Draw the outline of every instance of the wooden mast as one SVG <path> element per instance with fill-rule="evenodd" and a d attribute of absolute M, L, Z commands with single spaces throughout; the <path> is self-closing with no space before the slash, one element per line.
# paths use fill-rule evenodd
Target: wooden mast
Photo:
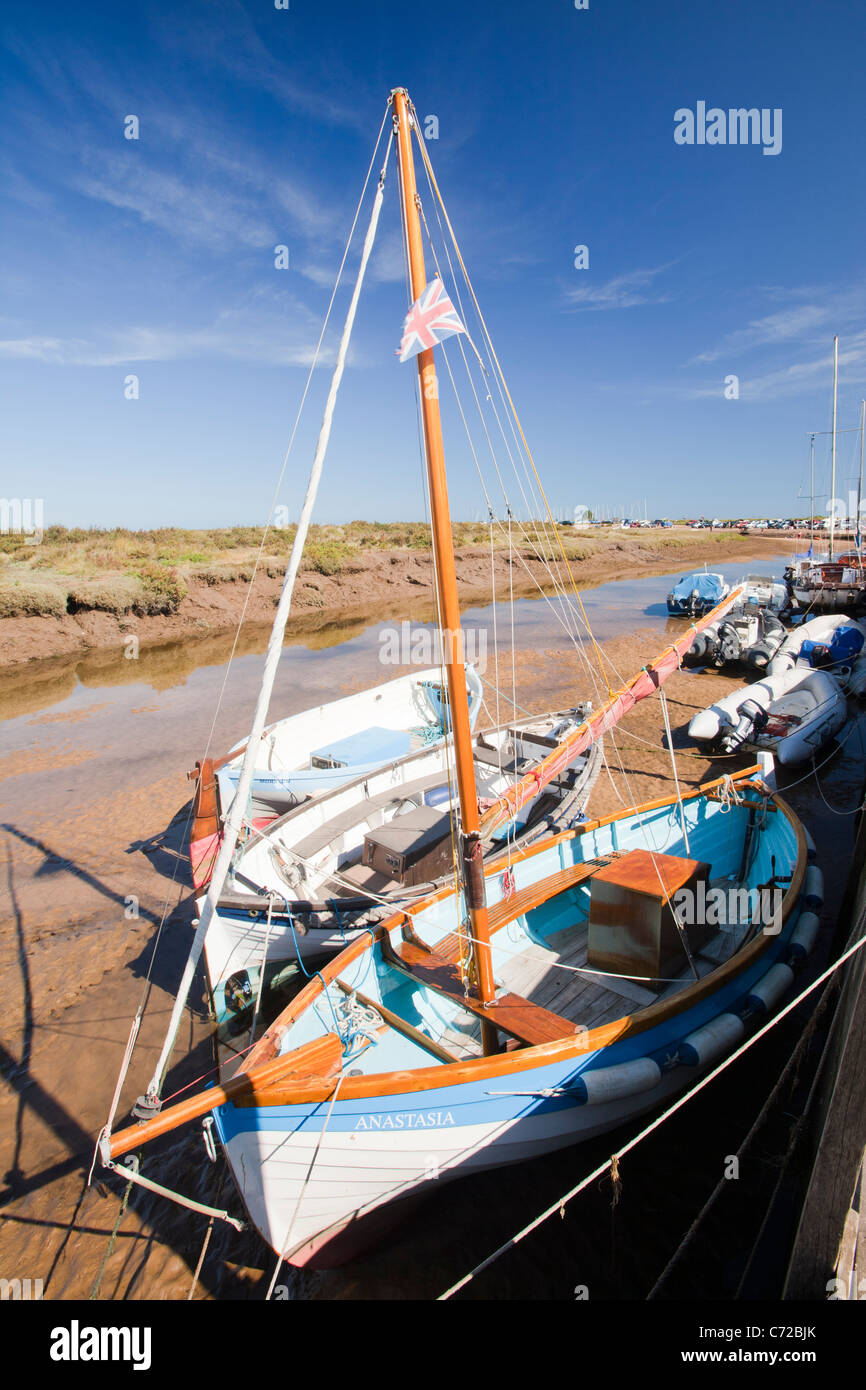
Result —
<path fill-rule="evenodd" d="M 495 999 L 479 827 L 479 816 L 458 598 L 440 416 L 438 384 L 432 347 L 417 356 L 441 628 L 455 755 L 460 814 L 464 885 L 472 935 L 478 994 L 482 1004 L 493 1004 Z M 396 88 L 392 93 L 412 302 L 417 301 L 427 284 L 411 138 L 411 118 L 406 89 Z M 496 1027 L 484 1020 L 482 1027 L 485 1054 L 497 1050 Z"/>
<path fill-rule="evenodd" d="M 811 490 L 810 499 L 810 557 L 814 560 L 814 449 L 815 433 L 811 433 L 810 456 L 810 486 Z"/>

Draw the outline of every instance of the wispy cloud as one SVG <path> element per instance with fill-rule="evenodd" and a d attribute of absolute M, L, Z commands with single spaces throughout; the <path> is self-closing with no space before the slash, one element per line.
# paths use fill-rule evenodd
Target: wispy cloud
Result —
<path fill-rule="evenodd" d="M 125 160 L 118 156 L 100 156 L 101 173 L 71 178 L 71 186 L 80 194 L 136 216 L 143 222 L 156 227 L 183 242 L 221 251 L 234 247 L 259 248 L 274 242 L 276 230 L 273 224 L 247 210 L 239 195 L 202 182 L 195 184 L 178 175 L 149 168 L 136 158 L 134 152 Z"/>
<path fill-rule="evenodd" d="M 82 51 L 67 51 L 62 59 L 13 37 L 6 42 L 31 80 L 15 89 L 16 122 L 9 139 L 3 171 L 7 195 L 38 208 L 70 191 L 132 216 L 174 238 L 182 247 L 205 248 L 218 252 L 284 243 L 332 244 L 344 233 L 344 218 L 330 199 L 319 196 L 311 175 L 278 165 L 266 148 L 234 127 L 215 101 L 204 120 L 201 106 L 185 93 L 162 88 L 149 72 L 124 76 Z M 213 67 L 246 61 L 232 54 L 224 33 L 210 55 Z M 141 120 L 141 139 L 123 139 L 123 120 L 131 112 Z M 238 6 L 231 8 L 245 38 L 258 53 L 261 47 Z M 202 35 L 199 31 L 195 48 L 207 68 L 207 56 L 200 53 Z M 62 112 L 63 141 L 58 145 L 58 112 Z M 291 82 L 281 95 L 291 105 Z M 326 102 L 318 114 L 327 120 L 329 109 Z"/>
<path fill-rule="evenodd" d="M 866 313 L 866 281 L 855 281 L 846 285 L 777 286 L 761 286 L 750 292 L 753 299 L 764 299 L 772 303 L 783 303 L 785 307 L 767 315 L 750 320 L 744 327 L 726 333 L 715 346 L 690 358 L 690 364 L 710 363 L 724 357 L 732 361 L 735 356 L 758 349 L 780 347 L 798 343 L 816 348 L 831 338 L 834 332 L 844 335 L 848 329 L 857 334 Z"/>
<path fill-rule="evenodd" d="M 828 305 L 808 304 L 789 308 L 750 322 L 746 327 L 726 334 L 716 347 L 703 352 L 690 360 L 694 363 L 707 363 L 748 351 L 757 347 L 791 342 L 827 324 L 829 320 L 831 311 Z"/>
<path fill-rule="evenodd" d="M 619 275 L 597 285 L 588 280 L 579 286 L 568 289 L 565 294 L 566 303 L 573 309 L 607 310 L 620 309 L 668 302 L 673 295 L 653 288 L 653 281 L 674 263 L 670 262 L 653 268 L 639 269 Z"/>
<path fill-rule="evenodd" d="M 739 375 L 739 399 L 746 401 L 766 401 L 804 394 L 815 389 L 824 389 L 829 392 L 832 351 L 826 348 L 819 356 L 812 356 L 754 376 L 745 374 Z M 848 339 L 839 352 L 839 371 L 840 389 L 848 385 L 856 385 L 862 381 L 863 367 L 866 362 L 866 331 Z M 722 399 L 722 384 L 717 380 L 711 384 L 674 388 L 676 394 L 688 399 Z"/>
<path fill-rule="evenodd" d="M 24 360 L 56 365 L 115 366 L 186 359 L 224 358 L 277 366 L 312 364 L 320 327 L 303 307 L 297 304 L 291 313 L 261 314 L 246 306 L 222 312 L 208 325 L 188 328 L 140 325 L 95 333 L 89 338 L 63 338 L 45 335 L 0 339 L 0 358 Z M 333 359 L 333 349 L 326 343 L 319 361 L 323 365 Z"/>

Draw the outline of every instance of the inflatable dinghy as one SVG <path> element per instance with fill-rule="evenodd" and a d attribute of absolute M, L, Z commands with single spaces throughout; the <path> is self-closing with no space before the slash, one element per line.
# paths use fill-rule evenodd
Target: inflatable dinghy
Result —
<path fill-rule="evenodd" d="M 769 665 L 768 674 L 775 675 L 794 668 L 827 670 L 832 672 L 846 690 L 857 695 L 866 693 L 866 624 L 843 614 L 824 614 L 809 620 L 788 634 Z"/>
<path fill-rule="evenodd" d="M 752 670 L 764 670 L 785 641 L 786 631 L 778 617 L 769 611 L 751 607 L 742 609 L 738 606 L 727 617 L 709 626 L 697 635 L 692 646 L 682 659 L 685 666 L 710 666 L 720 669 L 726 665 L 740 664 Z"/>
<path fill-rule="evenodd" d="M 745 587 L 743 605 L 747 608 L 754 606 L 780 616 L 786 613 L 791 608 L 791 597 L 786 582 L 773 577 L 753 575 L 749 575 L 742 582 Z"/>
<path fill-rule="evenodd" d="M 744 748 L 771 751 L 780 765 L 792 765 L 812 758 L 821 747 L 841 729 L 847 719 L 847 702 L 838 681 L 827 671 L 794 667 L 733 692 L 694 716 L 689 726 L 689 735 L 695 742 L 708 744 L 716 751 L 732 753 Z"/>

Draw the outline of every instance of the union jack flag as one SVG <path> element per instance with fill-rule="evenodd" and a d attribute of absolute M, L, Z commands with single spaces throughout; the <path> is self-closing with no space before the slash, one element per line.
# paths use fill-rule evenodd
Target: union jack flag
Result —
<path fill-rule="evenodd" d="M 430 348 L 449 336 L 466 331 L 446 292 L 441 279 L 436 277 L 429 283 L 410 309 L 404 322 L 403 335 L 398 353 L 400 362 L 404 362 L 424 349 Z"/>

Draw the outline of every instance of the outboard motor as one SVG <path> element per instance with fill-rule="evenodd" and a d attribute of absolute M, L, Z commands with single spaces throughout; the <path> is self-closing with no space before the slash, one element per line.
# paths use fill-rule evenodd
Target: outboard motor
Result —
<path fill-rule="evenodd" d="M 760 637 L 745 654 L 745 660 L 746 664 L 759 670 L 765 669 L 780 647 L 785 638 L 785 630 L 781 622 L 776 617 L 764 612 L 762 619 L 762 631 Z"/>
<path fill-rule="evenodd" d="M 740 659 L 741 649 L 739 633 L 735 625 L 729 622 L 724 622 L 720 628 L 718 654 L 716 664 L 719 666 L 736 663 Z"/>
<path fill-rule="evenodd" d="M 767 712 L 755 700 L 746 700 L 738 707 L 738 724 L 724 733 L 719 740 L 723 752 L 729 753 L 736 752 L 752 735 L 759 735 L 769 722 Z"/>
<path fill-rule="evenodd" d="M 683 657 L 683 665 L 687 667 L 701 666 L 709 664 L 715 660 L 718 649 L 718 626 L 714 624 L 697 634 L 692 645 Z"/>

